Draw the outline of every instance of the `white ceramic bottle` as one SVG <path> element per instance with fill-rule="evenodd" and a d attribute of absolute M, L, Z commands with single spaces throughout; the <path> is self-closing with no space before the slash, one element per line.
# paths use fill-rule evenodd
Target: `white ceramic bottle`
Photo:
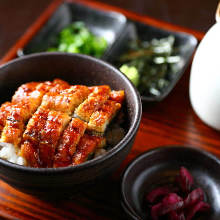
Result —
<path fill-rule="evenodd" d="M 216 14 L 216 24 L 213 25 L 204 37 L 200 43 L 195 54 L 192 65 L 190 79 L 190 100 L 193 108 L 197 115 L 208 125 L 220 131 L 220 2 Z"/>

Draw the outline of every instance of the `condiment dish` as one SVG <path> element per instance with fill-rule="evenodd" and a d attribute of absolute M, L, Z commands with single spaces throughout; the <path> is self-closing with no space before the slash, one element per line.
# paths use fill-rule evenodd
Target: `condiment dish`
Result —
<path fill-rule="evenodd" d="M 220 219 L 220 177 L 219 173 L 220 167 L 220 162 L 218 158 L 207 152 L 196 148 L 179 146 L 166 146 L 153 149 L 144 153 L 139 156 L 128 166 L 123 175 L 121 183 L 122 205 L 128 216 L 132 219 L 151 219 L 149 213 L 148 214 L 146 204 L 144 204 L 144 198 L 146 194 L 157 187 L 172 183 L 181 166 L 186 167 L 192 174 L 194 178 L 196 187 L 200 187 L 204 190 L 207 203 L 211 206 L 211 210 L 201 219 L 215 220 Z"/>

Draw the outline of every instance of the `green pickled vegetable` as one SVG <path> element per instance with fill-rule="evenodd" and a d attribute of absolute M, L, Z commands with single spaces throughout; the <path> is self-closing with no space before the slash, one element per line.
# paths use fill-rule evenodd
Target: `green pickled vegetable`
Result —
<path fill-rule="evenodd" d="M 138 86 L 139 82 L 139 78 L 138 69 L 137 71 L 136 67 L 132 66 L 129 66 L 125 64 L 120 67 L 120 71 L 124 73 L 136 87 Z"/>
<path fill-rule="evenodd" d="M 177 71 L 179 66 L 177 65 L 180 61 L 180 57 L 178 56 L 176 48 L 174 48 L 174 42 L 175 40 L 173 36 L 168 36 L 170 37 L 159 39 L 154 39 L 149 42 L 143 41 L 138 40 L 130 42 L 128 50 L 125 54 L 122 55 L 116 64 L 120 69 L 133 83 L 137 87 L 139 91 L 143 95 L 148 95 L 159 96 L 164 89 L 168 86 L 173 76 Z"/>
<path fill-rule="evenodd" d="M 56 51 L 72 53 L 80 53 L 90 55 L 97 57 L 101 57 L 107 48 L 107 41 L 102 37 L 95 36 L 95 35 L 90 32 L 83 22 L 75 22 L 70 25 L 62 30 L 58 35 L 56 44 L 46 50 L 49 52 L 53 52 Z"/>

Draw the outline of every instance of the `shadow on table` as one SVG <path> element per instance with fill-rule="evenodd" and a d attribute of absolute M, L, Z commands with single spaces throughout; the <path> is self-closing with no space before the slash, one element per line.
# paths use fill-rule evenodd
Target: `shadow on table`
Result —
<path fill-rule="evenodd" d="M 64 209 L 66 211 L 70 211 L 75 213 L 80 216 L 83 213 L 92 218 L 90 219 L 121 219 L 119 220 L 127 219 L 126 215 L 123 210 L 121 206 L 120 180 L 115 180 L 110 177 L 106 177 L 103 179 L 99 179 L 95 182 L 87 185 L 85 188 L 76 190 L 73 195 L 69 196 L 65 195 L 58 197 L 54 195 L 55 197 L 40 199 L 51 205 L 60 209 Z M 83 217 L 79 219 L 84 219 Z"/>

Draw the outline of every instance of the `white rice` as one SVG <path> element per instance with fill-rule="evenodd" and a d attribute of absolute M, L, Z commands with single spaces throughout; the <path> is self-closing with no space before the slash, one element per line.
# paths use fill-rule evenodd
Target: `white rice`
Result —
<path fill-rule="evenodd" d="M 26 165 L 26 161 L 23 157 L 19 156 L 16 149 L 14 145 L 9 143 L 0 142 L 0 147 L 2 147 L 0 151 L 0 158 L 1 158 L 10 162 L 15 163 L 19 165 Z"/>

